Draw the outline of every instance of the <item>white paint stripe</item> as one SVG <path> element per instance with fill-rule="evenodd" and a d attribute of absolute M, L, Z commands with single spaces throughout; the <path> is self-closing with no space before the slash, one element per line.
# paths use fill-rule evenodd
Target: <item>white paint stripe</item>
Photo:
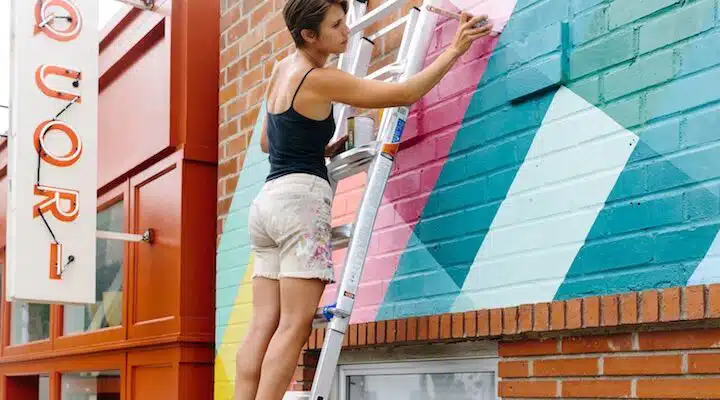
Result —
<path fill-rule="evenodd" d="M 720 283 L 720 234 L 719 232 L 705 257 L 698 266 L 689 280 L 687 286 L 706 284 Z"/>
<path fill-rule="evenodd" d="M 639 139 L 635 134 L 626 130 L 603 112 L 563 86 L 557 93 L 530 148 L 526 160 L 521 167 L 484 240 L 463 286 L 463 291 L 454 304 L 453 312 L 492 307 L 501 307 L 552 300 L 573 262 Z"/>

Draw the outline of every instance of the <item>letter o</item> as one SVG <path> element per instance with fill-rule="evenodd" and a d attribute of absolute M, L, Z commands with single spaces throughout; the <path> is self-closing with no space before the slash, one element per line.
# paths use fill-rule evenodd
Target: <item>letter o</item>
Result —
<path fill-rule="evenodd" d="M 82 144 L 80 139 L 71 127 L 65 123 L 66 122 L 49 120 L 42 123 L 37 127 L 34 136 L 34 143 L 36 150 L 44 161 L 52 165 L 60 167 L 65 167 L 73 165 L 81 157 L 82 151 Z M 62 131 L 69 139 L 71 143 L 71 149 L 65 155 L 57 155 L 48 150 L 45 144 L 45 135 L 52 130 Z"/>
<path fill-rule="evenodd" d="M 71 41 L 77 38 L 82 28 L 82 17 L 79 8 L 70 0 L 37 0 L 35 11 L 36 25 L 36 32 L 41 31 L 51 38 L 58 41 Z M 66 11 L 71 19 L 66 29 L 58 29 L 53 26 L 52 22 L 48 23 L 41 28 L 37 27 L 46 19 L 52 15 L 47 11 L 53 6 L 60 7 Z"/>

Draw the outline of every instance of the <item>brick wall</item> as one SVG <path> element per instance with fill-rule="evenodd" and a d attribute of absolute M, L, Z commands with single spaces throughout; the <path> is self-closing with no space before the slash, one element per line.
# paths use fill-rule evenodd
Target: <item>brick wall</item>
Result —
<path fill-rule="evenodd" d="M 639 316 L 657 309 L 657 323 L 670 322 L 690 316 L 712 318 L 698 307 L 696 286 L 720 282 L 717 259 L 720 254 L 720 142 L 715 128 L 720 122 L 720 91 L 716 90 L 720 69 L 720 0 L 505 0 L 495 3 L 513 12 L 500 37 L 478 42 L 439 85 L 414 106 L 377 221 L 355 309 L 350 337 L 357 334 L 358 344 L 398 339 L 399 332 L 385 330 L 414 320 L 435 321 L 472 313 L 509 321 L 499 333 L 485 335 L 500 340 L 515 319 L 520 330 L 528 309 L 549 317 L 550 330 L 583 328 L 575 317 L 586 307 L 589 322 L 613 316 L 605 312 L 637 300 Z M 216 373 L 218 399 L 232 385 L 234 352 L 250 317 L 249 271 L 253 267 L 244 226 L 248 204 L 268 171 L 266 158 L 256 147 L 265 82 L 275 62 L 291 53 L 291 42 L 279 14 L 284 0 L 222 0 L 218 209 L 218 366 Z M 353 219 L 367 177 L 361 175 L 340 183 L 333 207 L 333 224 L 347 223 Z M 377 42 L 371 71 L 394 60 L 400 30 Z M 453 21 L 440 21 L 431 44 L 428 62 L 448 45 L 457 27 Z M 406 12 L 408 7 L 367 30 L 368 35 Z M 336 251 L 333 256 L 340 273 L 345 251 Z M 329 286 L 322 303 L 334 300 L 336 286 Z M 674 308 L 676 293 L 682 307 Z M 370 10 L 381 2 L 371 0 Z"/>
<path fill-rule="evenodd" d="M 400 346 L 421 343 L 453 342 L 471 340 L 491 340 L 499 342 L 498 395 L 502 398 L 573 398 L 720 399 L 720 328 L 720 285 L 711 285 L 627 293 L 607 296 L 582 298 L 531 305 L 353 324 L 346 334 L 343 349 Z M 298 363 L 292 390 L 310 390 L 326 329 L 315 329 L 309 339 Z"/>
<path fill-rule="evenodd" d="M 716 378 L 720 370 L 720 354 L 717 350 L 720 333 L 717 329 L 702 329 L 656 332 L 645 332 L 610 335 L 581 337 L 501 343 L 499 353 L 502 359 L 499 365 L 499 395 L 503 398 L 655 398 L 690 398 L 713 399 L 720 398 L 720 379 Z"/>

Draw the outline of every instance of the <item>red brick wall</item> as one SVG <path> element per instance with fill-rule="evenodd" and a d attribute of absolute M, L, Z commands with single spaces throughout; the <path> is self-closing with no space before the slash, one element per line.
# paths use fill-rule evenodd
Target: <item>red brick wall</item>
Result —
<path fill-rule="evenodd" d="M 663 289 L 599 297 L 590 297 L 515 307 L 363 323 L 351 325 L 345 337 L 344 348 L 392 346 L 422 342 L 443 342 L 484 339 L 499 341 L 499 395 L 503 398 L 679 398 L 720 399 L 720 328 L 720 285 Z M 299 361 L 293 384 L 293 390 L 310 390 L 319 352 L 323 344 L 325 329 L 318 329 L 313 332 Z"/>
<path fill-rule="evenodd" d="M 506 398 L 694 398 L 712 399 L 720 398 L 720 379 L 712 375 L 720 372 L 720 329 L 695 329 L 687 330 L 631 333 L 586 337 L 569 337 L 539 341 L 527 341 L 500 343 L 499 354 L 502 359 L 499 365 L 499 396 Z"/>

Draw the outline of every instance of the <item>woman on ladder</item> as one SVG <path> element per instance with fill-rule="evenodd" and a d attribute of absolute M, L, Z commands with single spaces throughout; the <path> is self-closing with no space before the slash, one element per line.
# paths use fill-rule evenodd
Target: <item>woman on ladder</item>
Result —
<path fill-rule="evenodd" d="M 261 141 L 262 150 L 269 154 L 270 172 L 261 191 L 252 203 L 249 218 L 249 228 L 254 256 L 253 295 L 253 315 L 247 334 L 237 354 L 236 365 L 235 400 L 281 400 L 289 386 L 303 346 L 311 331 L 313 317 L 327 283 L 334 282 L 330 243 L 333 191 L 329 182 L 325 159 L 341 152 L 347 137 L 329 145 L 335 131 L 332 104 L 337 102 L 360 108 L 383 108 L 414 104 L 433 88 L 468 49 L 473 41 L 491 33 L 491 24 L 474 29 L 475 24 L 485 19 L 464 14 L 452 44 L 427 68 L 402 83 L 388 83 L 359 78 L 335 68 L 324 68 L 328 56 L 345 52 L 350 32 L 346 24 L 347 0 L 288 0 L 283 8 L 284 18 L 296 46 L 296 52 L 275 65 L 266 93 L 267 115 Z"/>

